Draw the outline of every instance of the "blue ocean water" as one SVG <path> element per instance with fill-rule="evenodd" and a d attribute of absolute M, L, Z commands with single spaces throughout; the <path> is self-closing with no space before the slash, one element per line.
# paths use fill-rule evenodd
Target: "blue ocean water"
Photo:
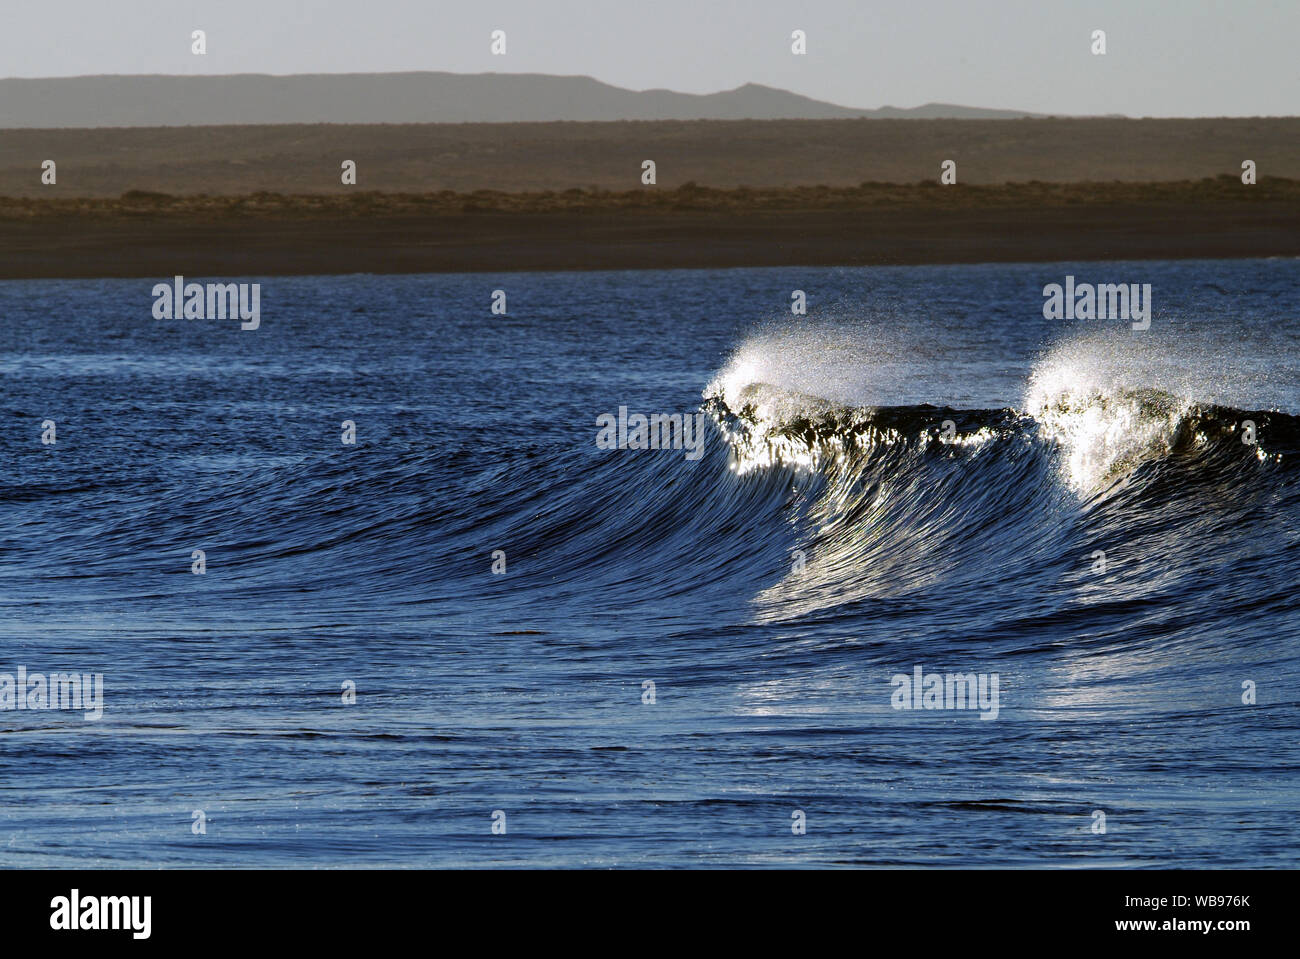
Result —
<path fill-rule="evenodd" d="M 1300 597 L 1300 262 L 1255 260 L 818 269 L 260 278 L 262 321 L 154 319 L 151 279 L 0 282 L 0 672 L 103 674 L 103 718 L 72 710 L 0 709 L 0 865 L 37 867 L 690 866 L 1296 866 L 1299 806 Z M 1151 284 L 1150 322 L 1044 319 L 1044 285 L 1076 282 Z M 621 411 L 699 423 L 698 449 L 602 449 L 598 418 Z M 919 672 L 997 677 L 997 709 L 927 708 L 896 680 Z M 791 315 L 791 291 L 805 291 L 808 315 Z M 507 314 L 492 315 L 493 290 L 506 292 Z"/>

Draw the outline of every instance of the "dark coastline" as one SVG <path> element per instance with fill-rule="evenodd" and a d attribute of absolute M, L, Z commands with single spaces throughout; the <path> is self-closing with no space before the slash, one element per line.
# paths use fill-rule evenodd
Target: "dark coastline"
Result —
<path fill-rule="evenodd" d="M 712 190 L 693 186 L 659 192 L 595 193 L 356 194 L 341 196 L 258 194 L 246 197 L 176 197 L 138 192 L 116 199 L 0 200 L 0 278 L 211 276 L 747 267 L 1300 256 L 1300 181 L 1275 180 L 1247 187 L 1232 177 L 1169 184 L 1029 184 L 988 187 L 876 184 L 844 189 Z"/>

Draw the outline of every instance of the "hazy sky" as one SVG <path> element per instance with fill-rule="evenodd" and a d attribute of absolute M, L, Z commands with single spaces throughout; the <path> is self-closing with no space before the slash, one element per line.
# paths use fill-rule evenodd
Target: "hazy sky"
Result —
<path fill-rule="evenodd" d="M 464 0 L 456 3 L 421 0 L 5 0 L 0 25 L 0 76 L 40 77 L 92 74 L 374 72 L 418 70 L 579 73 L 634 90 L 658 87 L 703 94 L 755 81 L 853 107 L 912 106 L 934 101 L 1045 112 L 1143 116 L 1294 115 L 1300 112 L 1300 0 L 849 0 L 642 0 Z M 488 36 L 494 28 L 507 31 L 507 55 L 491 56 Z M 792 56 L 789 37 L 794 28 L 807 31 L 808 54 Z M 200 58 L 189 51 L 194 28 L 207 31 L 208 54 Z M 1107 55 L 1090 54 L 1092 30 L 1106 30 Z"/>

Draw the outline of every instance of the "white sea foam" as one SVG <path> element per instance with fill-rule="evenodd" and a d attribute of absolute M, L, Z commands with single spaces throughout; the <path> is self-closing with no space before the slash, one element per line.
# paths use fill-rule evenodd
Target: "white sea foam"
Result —
<path fill-rule="evenodd" d="M 1156 342 L 1135 338 L 1093 335 L 1077 338 L 1055 347 L 1032 369 L 1022 408 L 1038 422 L 1040 435 L 1063 444 L 1065 480 L 1079 492 L 1092 492 L 1148 458 L 1166 455 L 1177 440 L 1185 416 L 1199 403 L 1230 400 L 1223 388 L 1222 358 L 1206 354 L 1203 345 L 1195 348 L 1190 343 Z"/>

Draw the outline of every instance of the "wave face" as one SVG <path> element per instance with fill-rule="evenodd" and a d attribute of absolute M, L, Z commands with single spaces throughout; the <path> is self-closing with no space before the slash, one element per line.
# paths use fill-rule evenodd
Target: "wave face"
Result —
<path fill-rule="evenodd" d="M 146 281 L 0 284 L 0 367 L 5 457 L 0 483 L 0 667 L 104 673 L 104 720 L 0 711 L 0 775 L 23 801 L 0 807 L 0 864 L 318 865 L 345 856 L 349 865 L 1295 865 L 1300 669 L 1300 392 L 1296 263 L 1123 264 L 1158 291 L 1148 333 L 1043 321 L 1038 290 L 1069 272 L 1106 278 L 1110 265 L 520 275 L 503 279 L 518 316 L 479 318 L 485 280 L 474 276 L 263 279 L 263 330 L 152 321 Z M 917 670 L 999 677 L 998 713 L 896 708 L 894 678 Z M 701 451 L 600 447 L 598 416 L 701 413 Z M 222 824 L 224 842 L 194 846 L 187 827 L 197 807 Z M 810 317 L 781 318 L 788 289 L 817 290 Z M 500 808 L 520 842 L 487 845 L 489 811 Z M 807 811 L 810 832 L 790 848 L 791 809 Z M 59 422 L 56 447 L 39 443 L 45 418 Z M 356 422 L 357 445 L 340 443 L 341 421 Z M 71 828 L 88 837 L 75 851 L 58 839 Z M 206 573 L 191 573 L 191 550 L 206 550 Z M 1113 823 L 1105 838 L 1092 831 L 1098 809 Z M 343 683 L 356 683 L 357 705 L 340 703 Z"/>
<path fill-rule="evenodd" d="M 804 566 L 758 596 L 764 615 L 791 619 L 877 597 L 920 595 L 941 585 L 977 593 L 989 588 L 1001 590 L 1004 616 L 1020 596 L 1031 600 L 1025 614 L 1031 618 L 1044 596 L 1055 596 L 1058 618 L 1084 611 L 1110 592 L 1116 604 L 1150 601 L 1149 591 L 1133 585 L 1150 576 L 1174 591 L 1186 587 L 1193 607 L 1201 606 L 1191 585 L 1205 573 L 1198 563 L 1181 570 L 1169 559 L 1184 552 L 1189 541 L 1224 562 L 1219 572 L 1235 576 L 1231 562 L 1250 538 L 1249 551 L 1258 550 L 1260 526 L 1296 514 L 1300 418 L 1276 411 L 1244 411 L 1186 401 L 1156 390 L 1051 389 L 1059 370 L 1036 370 L 1030 409 L 964 410 L 922 404 L 891 407 L 849 407 L 761 384 L 715 383 L 705 392 L 705 405 L 730 447 L 730 470 L 741 477 L 764 471 L 783 473 L 790 481 Z M 1095 565 L 1090 554 L 1109 543 L 1124 562 L 1125 576 L 1080 577 Z M 1023 588 L 1026 575 L 1040 583 L 1042 594 Z M 1205 614 L 1221 617 L 1209 595 Z M 1250 426 L 1253 443 L 1242 442 Z"/>

